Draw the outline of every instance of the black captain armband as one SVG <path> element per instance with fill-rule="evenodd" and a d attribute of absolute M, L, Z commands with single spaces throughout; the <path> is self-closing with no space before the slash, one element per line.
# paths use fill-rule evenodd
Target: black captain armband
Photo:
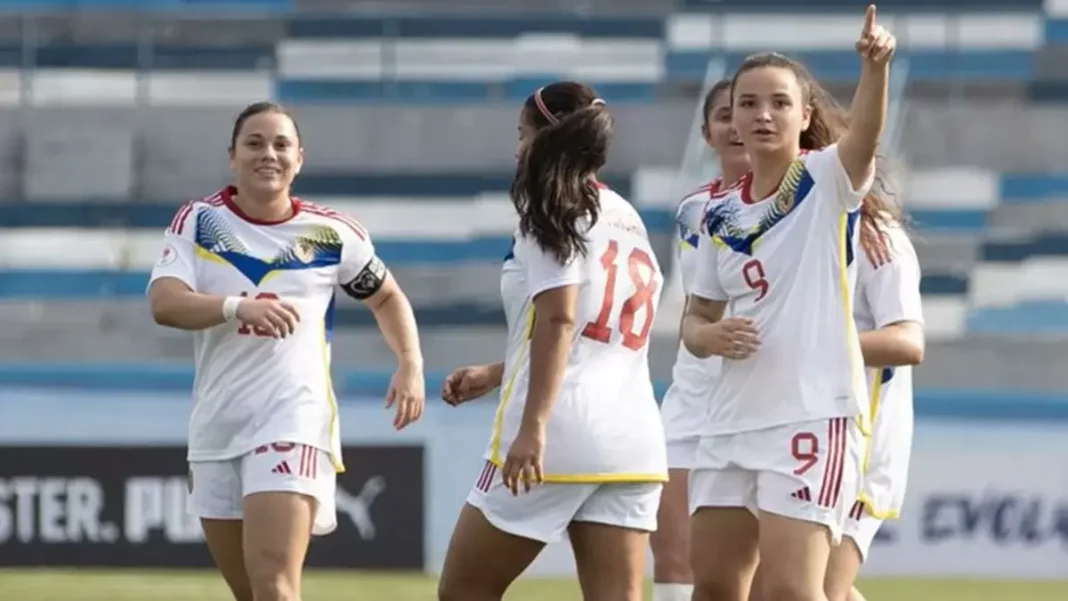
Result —
<path fill-rule="evenodd" d="M 388 272 L 384 263 L 375 255 L 353 280 L 340 286 L 350 296 L 357 300 L 365 300 L 374 295 L 384 284 Z"/>

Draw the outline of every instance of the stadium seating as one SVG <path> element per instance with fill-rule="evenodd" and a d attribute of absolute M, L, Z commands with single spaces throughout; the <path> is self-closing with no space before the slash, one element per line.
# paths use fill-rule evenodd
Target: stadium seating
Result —
<path fill-rule="evenodd" d="M 605 181 L 640 206 L 666 264 L 670 264 L 671 206 L 682 192 L 675 179 L 701 85 L 752 52 L 774 48 L 803 58 L 819 78 L 846 93 L 857 71 L 851 45 L 858 23 L 855 1 L 833 0 L 806 3 L 804 15 L 788 0 L 680 0 L 673 9 L 625 0 L 594 0 L 588 13 L 508 12 L 541 3 L 501 0 L 498 12 L 409 16 L 322 14 L 361 2 L 324 0 L 226 2 L 224 7 L 206 0 L 43 0 L 0 4 L 0 320 L 20 326 L 0 330 L 0 346 L 47 358 L 62 327 L 108 331 L 106 344 L 65 347 L 69 356 L 164 359 L 186 356 L 185 343 L 127 315 L 141 293 L 159 244 L 159 233 L 179 203 L 222 186 L 229 176 L 224 154 L 231 119 L 248 102 L 272 97 L 292 105 L 299 119 L 310 165 L 298 184 L 303 197 L 356 214 L 413 298 L 424 328 L 449 330 L 450 343 L 428 338 L 438 357 L 497 352 L 501 319 L 496 274 L 514 223 L 507 195 L 513 163 L 517 103 L 546 80 L 573 78 L 593 83 L 613 107 L 619 134 Z M 1068 124 L 1061 102 L 1068 100 L 1068 0 L 1026 1 L 901 0 L 878 3 L 902 44 L 897 69 L 907 80 L 899 153 L 909 165 L 902 196 L 909 209 L 924 270 L 923 292 L 934 361 L 950 386 L 965 378 L 961 356 L 1020 336 L 1047 337 L 1068 331 L 1068 170 L 1064 163 Z M 337 344 L 358 353 L 371 320 L 364 310 L 341 309 Z M 654 357 L 661 375 L 671 356 L 666 350 Z M 457 352 L 456 335 L 469 342 Z"/>

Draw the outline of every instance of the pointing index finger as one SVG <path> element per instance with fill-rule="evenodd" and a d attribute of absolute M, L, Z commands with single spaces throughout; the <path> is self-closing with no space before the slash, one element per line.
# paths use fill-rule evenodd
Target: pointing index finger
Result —
<path fill-rule="evenodd" d="M 862 35 L 870 35 L 874 28 L 876 16 L 876 5 L 871 4 L 867 7 L 864 25 L 862 31 Z"/>

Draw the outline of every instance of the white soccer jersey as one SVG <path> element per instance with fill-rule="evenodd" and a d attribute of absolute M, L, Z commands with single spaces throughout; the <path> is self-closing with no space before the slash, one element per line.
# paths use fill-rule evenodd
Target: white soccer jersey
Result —
<path fill-rule="evenodd" d="M 721 358 L 714 356 L 703 359 L 697 358 L 680 343 L 675 362 L 673 366 L 671 386 L 661 405 L 661 414 L 667 440 L 679 440 L 698 437 L 704 424 L 713 385 L 718 378 L 722 362 Z M 709 203 L 723 198 L 718 195 L 722 181 L 717 179 L 684 198 L 676 210 L 675 220 L 678 234 L 676 264 L 680 271 L 684 292 L 689 295 L 696 274 L 701 225 Z"/>
<path fill-rule="evenodd" d="M 337 470 L 342 470 L 337 408 L 330 377 L 330 340 L 337 285 L 357 285 L 372 270 L 383 276 L 385 268 L 378 260 L 367 232 L 355 221 L 330 210 L 293 199 L 294 215 L 284 222 L 262 223 L 243 215 L 231 199 L 236 190 L 230 186 L 205 199 L 189 202 L 180 208 L 165 233 L 162 254 L 152 272 L 151 281 L 168 277 L 180 279 L 195 292 L 214 295 L 280 299 L 292 304 L 301 316 L 294 333 L 281 340 L 259 334 L 253 327 L 233 322 L 194 332 L 195 365 L 194 406 L 189 426 L 189 461 L 227 460 L 247 453 L 262 445 L 281 441 L 309 445 L 329 452 Z"/>
<path fill-rule="evenodd" d="M 867 449 L 866 466 L 861 497 L 873 516 L 885 519 L 896 517 L 904 501 L 913 432 L 913 402 L 912 369 L 909 365 L 890 368 L 871 368 L 867 369 L 870 392 L 869 406 L 872 419 L 872 435 Z M 923 323 L 920 289 L 921 271 L 914 247 L 904 231 L 896 227 L 886 229 L 890 250 L 891 262 L 876 267 L 862 251 L 858 257 L 858 289 L 854 315 L 858 330 L 868 331 L 905 321 Z"/>
<path fill-rule="evenodd" d="M 518 234 L 503 266 L 501 289 L 509 331 L 504 380 L 499 405 L 485 459 L 500 466 L 520 426 L 528 391 L 530 372 L 530 335 L 534 317 L 533 298 L 544 291 L 569 285 L 579 286 L 575 331 L 561 389 L 548 419 L 544 465 L 546 481 L 580 483 L 666 481 L 665 442 L 648 366 L 648 341 L 664 281 L 640 216 L 628 202 L 607 188 L 601 188 L 599 220 L 587 231 L 588 253 L 562 265 L 529 238 Z"/>
<path fill-rule="evenodd" d="M 701 298 L 728 302 L 731 316 L 752 319 L 759 332 L 761 347 L 746 360 L 725 360 L 703 433 L 708 436 L 742 432 L 826 418 L 857 415 L 866 427 L 867 406 L 863 362 L 852 316 L 856 269 L 854 258 L 855 227 L 861 201 L 871 182 L 854 191 L 834 146 L 802 155 L 789 168 L 776 194 L 760 201 L 749 198 L 751 180 L 748 176 L 721 202 L 711 207 L 705 219 L 705 237 L 699 245 L 700 258 L 692 293 Z"/>

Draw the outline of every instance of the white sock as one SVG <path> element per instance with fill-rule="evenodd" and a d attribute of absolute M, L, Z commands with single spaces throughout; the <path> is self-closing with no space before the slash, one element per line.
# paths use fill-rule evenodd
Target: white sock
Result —
<path fill-rule="evenodd" d="M 691 601 L 693 590 L 693 584 L 663 583 L 654 583 L 652 591 L 652 601 Z"/>

